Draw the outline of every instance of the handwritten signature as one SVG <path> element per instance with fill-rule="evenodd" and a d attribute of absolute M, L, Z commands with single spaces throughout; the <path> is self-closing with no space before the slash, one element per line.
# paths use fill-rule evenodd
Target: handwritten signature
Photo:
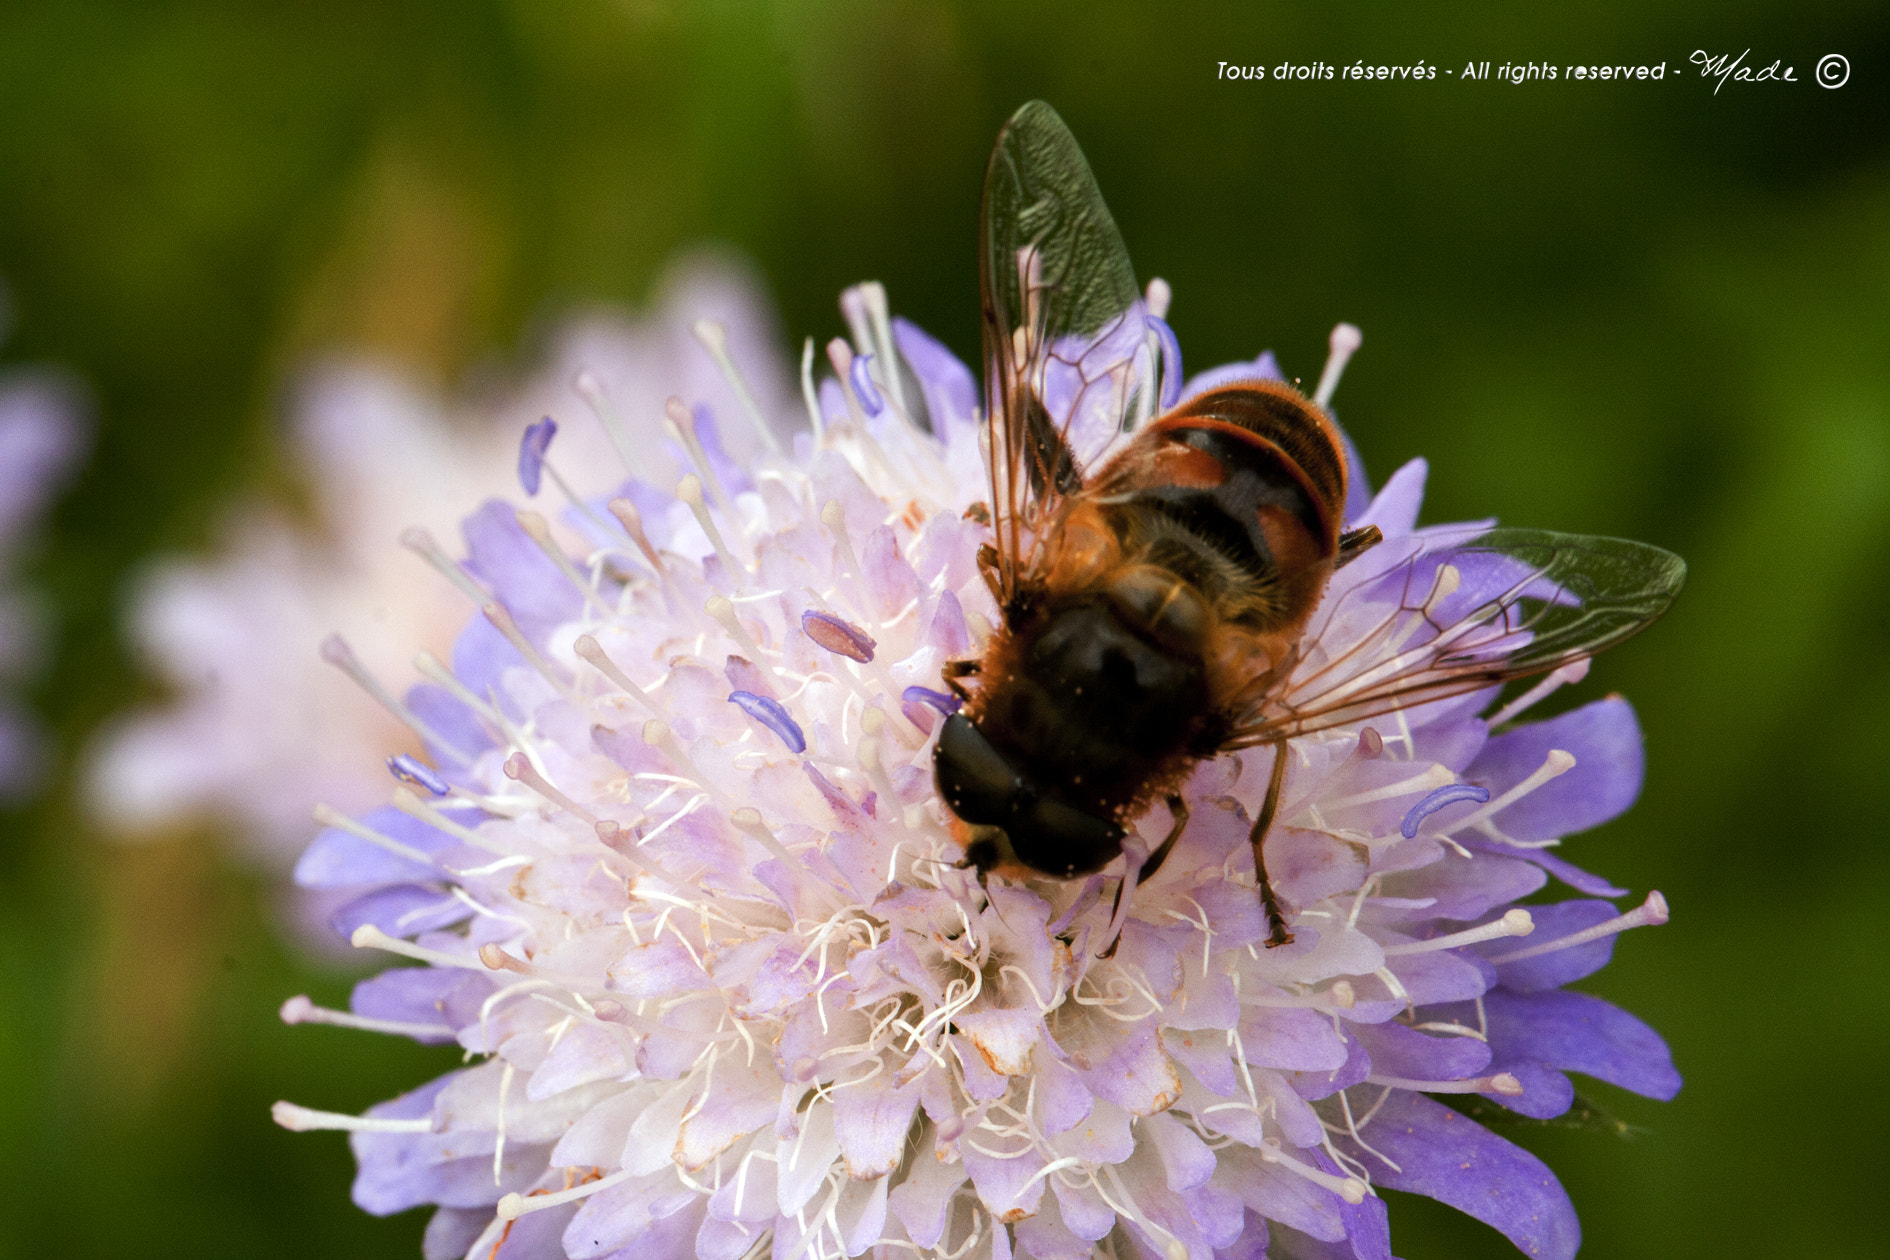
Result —
<path fill-rule="evenodd" d="M 1777 60 L 1762 70 L 1743 64 L 1751 51 L 1747 49 L 1735 58 L 1729 53 L 1711 54 L 1704 50 L 1697 50 L 1691 54 L 1690 61 L 1701 68 L 1701 77 L 1716 77 L 1718 81 L 1714 89 L 1715 96 L 1727 82 L 1798 82 L 1794 73 L 1794 68 Z"/>

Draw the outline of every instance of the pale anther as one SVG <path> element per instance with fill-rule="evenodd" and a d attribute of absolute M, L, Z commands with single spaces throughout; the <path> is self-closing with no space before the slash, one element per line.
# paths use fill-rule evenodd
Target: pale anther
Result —
<path fill-rule="evenodd" d="M 1641 906 L 1602 923 L 1557 939 L 1489 958 L 1490 963 L 1500 965 L 1584 944 L 1640 926 L 1659 926 L 1669 921 L 1669 908 L 1664 896 L 1656 890 L 1650 892 Z"/>
<path fill-rule="evenodd" d="M 1362 344 L 1362 332 L 1354 325 L 1342 322 L 1334 327 L 1329 337 L 1329 354 L 1314 396 L 1315 403 L 1322 407 L 1328 406 L 1350 359 Z"/>

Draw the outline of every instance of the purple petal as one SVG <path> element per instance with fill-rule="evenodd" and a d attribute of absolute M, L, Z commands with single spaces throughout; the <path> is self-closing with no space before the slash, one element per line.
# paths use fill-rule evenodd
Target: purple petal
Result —
<path fill-rule="evenodd" d="M 1348 1058 L 1348 1048 L 1327 1017 L 1310 1010 L 1280 1007 L 1249 1007 L 1242 1016 L 1238 1030 L 1248 1062 L 1261 1066 L 1293 1071 L 1330 1072 L 1345 1066 Z"/>
<path fill-rule="evenodd" d="M 712 410 L 706 403 L 696 403 L 691 409 L 697 440 L 716 478 L 733 494 L 754 490 L 754 483 L 745 466 L 728 455 L 719 434 L 719 426 Z"/>
<path fill-rule="evenodd" d="M 817 610 L 810 610 L 802 614 L 801 622 L 803 631 L 807 636 L 826 650 L 861 663 L 872 662 L 877 642 L 857 626 L 835 615 Z"/>
<path fill-rule="evenodd" d="M 1510 1073 L 1524 1088 L 1520 1095 L 1486 1094 L 1486 1098 L 1516 1113 L 1538 1119 L 1551 1119 L 1567 1112 L 1574 1100 L 1574 1085 L 1564 1073 L 1539 1060 L 1501 1056 L 1492 1061 L 1492 1070 Z"/>
<path fill-rule="evenodd" d="M 1377 1184 L 1430 1197 L 1454 1207 L 1500 1231 L 1528 1256 L 1546 1260 L 1572 1260 L 1580 1244 L 1580 1229 L 1573 1207 L 1553 1173 L 1538 1158 L 1493 1134 L 1457 1112 L 1423 1096 L 1394 1089 L 1363 1133 L 1364 1140 L 1385 1158 L 1355 1147 L 1345 1138 L 1336 1139 L 1365 1164 Z"/>
<path fill-rule="evenodd" d="M 693 956 L 675 938 L 665 938 L 657 941 L 632 947 L 608 969 L 606 987 L 612 991 L 637 999 L 661 998 L 707 986 L 712 984 Z"/>
<path fill-rule="evenodd" d="M 1032 1007 L 998 1008 L 964 1012 L 954 1019 L 954 1026 L 973 1044 L 992 1071 L 1002 1076 L 1021 1076 L 1029 1074 L 1032 1054 L 1041 1039 L 1043 1028 L 1043 1017 Z"/>
<path fill-rule="evenodd" d="M 1394 1022 L 1377 1025 L 1357 1025 L 1352 1030 L 1370 1055 L 1374 1072 L 1413 1080 L 1444 1081 L 1459 1080 L 1475 1076 L 1484 1070 L 1491 1060 L 1491 1048 L 1469 1036 L 1433 1036 Z"/>
<path fill-rule="evenodd" d="M 947 589 L 940 594 L 928 632 L 926 641 L 949 657 L 959 656 L 969 649 L 971 642 L 969 631 L 960 602 L 951 590 Z"/>
<path fill-rule="evenodd" d="M 1250 380 L 1279 380 L 1284 379 L 1272 351 L 1263 351 L 1255 360 L 1248 362 L 1234 362 L 1209 369 L 1188 380 L 1182 389 L 1179 402 L 1227 385 Z"/>
<path fill-rule="evenodd" d="M 899 1164 L 919 1099 L 919 1091 L 916 1081 L 902 1089 L 893 1087 L 892 1072 L 882 1072 L 863 1084 L 834 1092 L 833 1099 L 835 1131 L 849 1175 L 856 1179 L 875 1178 L 892 1171 Z"/>
<path fill-rule="evenodd" d="M 1388 538 L 1410 534 L 1415 524 L 1424 494 L 1428 465 L 1424 459 L 1416 458 L 1399 468 L 1387 481 L 1364 512 L 1355 518 L 1347 517 L 1353 526 L 1377 525 Z"/>
<path fill-rule="evenodd" d="M 1411 955 L 1400 955 L 1389 960 L 1388 966 L 1415 1004 L 1420 1005 L 1472 999 L 1480 995 L 1495 983 L 1495 970 L 1480 957 L 1465 951 L 1433 951 Z"/>
<path fill-rule="evenodd" d="M 585 1260 L 605 1256 L 646 1233 L 658 1222 L 679 1214 L 700 1196 L 670 1175 L 656 1175 L 628 1180 L 586 1198 L 562 1234 L 563 1252 L 573 1260 Z M 686 1236 L 694 1236 L 696 1218 L 689 1216 L 690 1227 Z"/>
<path fill-rule="evenodd" d="M 1491 1043 L 1498 1055 L 1537 1059 L 1560 1069 L 1578 1072 L 1663 1101 L 1676 1096 L 1682 1081 L 1672 1062 L 1670 1051 L 1660 1036 L 1638 1018 L 1592 995 L 1563 991 L 1519 995 L 1497 990 L 1485 996 Z"/>
<path fill-rule="evenodd" d="M 1359 1205 L 1341 1201 L 1339 1212 L 1355 1260 L 1391 1260 L 1388 1214 L 1385 1202 L 1378 1196 L 1368 1194 Z M 1347 1175 L 1325 1151 L 1315 1149 L 1309 1153 L 1313 1163 L 1323 1171 L 1338 1176 Z"/>
<path fill-rule="evenodd" d="M 860 555 L 865 584 L 881 616 L 889 621 L 899 615 L 906 606 L 921 596 L 922 588 L 916 573 L 901 554 L 895 534 L 889 526 L 880 526 L 869 533 Z"/>
<path fill-rule="evenodd" d="M 514 646 L 484 616 L 476 616 L 469 619 L 454 641 L 451 670 L 474 695 L 496 700 L 501 711 L 515 721 L 525 716 L 501 683 L 506 670 L 526 667 L 526 662 Z"/>
<path fill-rule="evenodd" d="M 961 1157 L 980 1198 L 1000 1221 L 1015 1221 L 1035 1212 L 1044 1192 L 1046 1178 L 1036 1178 L 1035 1174 L 1047 1163 L 1041 1153 L 1034 1149 L 1027 1149 L 1012 1158 L 993 1158 L 964 1143 L 960 1148 Z"/>
<path fill-rule="evenodd" d="M 331 916 L 330 924 L 340 937 L 348 940 L 358 927 L 370 924 L 397 938 L 405 938 L 452 925 L 465 919 L 474 910 L 467 903 L 437 889 L 415 884 L 399 884 L 379 889 L 347 903 Z"/>
<path fill-rule="evenodd" d="M 1089 1117 L 1094 1105 L 1093 1096 L 1083 1087 L 1079 1074 L 1046 1046 L 1037 1075 L 1042 1121 L 1046 1133 L 1053 1137 L 1067 1131 Z"/>
<path fill-rule="evenodd" d="M 751 662 L 740 656 L 731 654 L 726 658 L 724 676 L 733 689 L 772 697 L 772 689 L 766 676 Z"/>
<path fill-rule="evenodd" d="M 1162 1048 L 1179 1062 L 1207 1089 L 1224 1097 L 1234 1097 L 1240 1086 L 1230 1051 L 1223 1033 L 1198 1034 L 1164 1027 L 1161 1033 Z"/>
<path fill-rule="evenodd" d="M 926 1249 L 936 1246 L 943 1234 L 947 1209 L 953 1194 L 966 1179 L 967 1170 L 963 1163 L 949 1163 L 931 1156 L 925 1143 L 911 1170 L 889 1194 L 889 1205 L 915 1243 Z"/>
<path fill-rule="evenodd" d="M 1286 1073 L 1285 1078 L 1301 1099 L 1312 1100 L 1323 1099 L 1338 1091 L 1360 1083 L 1369 1075 L 1372 1067 L 1370 1056 L 1355 1036 L 1346 1040 L 1347 1058 L 1339 1068 L 1327 1071 L 1306 1071 Z"/>
<path fill-rule="evenodd" d="M 293 877 L 298 885 L 309 888 L 340 888 L 379 883 L 424 881 L 438 874 L 434 869 L 391 852 L 338 828 L 328 828 L 319 833 L 298 860 Z M 433 855 L 456 848 L 458 842 L 452 837 L 393 808 L 384 807 L 359 818 L 361 824 L 397 842 Z"/>
<path fill-rule="evenodd" d="M 797 755 L 806 751 L 807 743 L 802 730 L 782 704 L 774 699 L 745 691 L 735 691 L 728 696 L 728 700 L 779 736 L 785 745 Z"/>
<path fill-rule="evenodd" d="M 1093 1243 L 1079 1237 L 1065 1225 L 1055 1196 L 1042 1200 L 1038 1213 L 1016 1224 L 1016 1239 L 1034 1260 L 1093 1260 L 1095 1251 Z"/>
<path fill-rule="evenodd" d="M 501 500 L 489 500 L 460 525 L 468 548 L 467 568 L 495 592 L 529 641 L 542 649 L 551 631 L 574 616 L 580 608 L 582 595 L 518 524 L 514 508 Z"/>
<path fill-rule="evenodd" d="M 1502 987 L 1518 992 L 1554 989 L 1599 971 L 1610 959 L 1619 934 L 1498 965 L 1497 972 Z M 1558 940 L 1617 917 L 1615 906 L 1603 901 L 1577 900 L 1528 907 L 1536 926 L 1528 938 L 1499 940 L 1475 947 L 1478 953 L 1492 958 Z"/>
<path fill-rule="evenodd" d="M 364 1017 L 419 1025 L 449 1023 L 444 1007 L 453 993 L 464 985 L 473 985 L 486 992 L 491 987 L 475 974 L 458 970 L 427 967 L 397 967 L 356 983 L 350 998 L 350 1010 Z"/>
<path fill-rule="evenodd" d="M 409 709 L 450 745 L 450 749 L 440 747 L 432 740 L 428 741 L 429 752 L 435 760 L 457 760 L 459 756 L 473 758 L 494 745 L 492 737 L 473 710 L 443 688 L 428 682 L 410 687 L 404 698 Z M 477 621 L 490 627 L 481 616 Z M 513 651 L 512 661 L 519 659 Z"/>
<path fill-rule="evenodd" d="M 1161 1113 L 1141 1120 L 1139 1127 L 1144 1137 L 1151 1140 L 1156 1154 L 1162 1165 L 1169 1190 L 1178 1192 L 1203 1185 L 1214 1172 L 1216 1165 L 1214 1153 L 1195 1132 L 1167 1113 Z"/>
<path fill-rule="evenodd" d="M 423 1237 L 422 1256 L 430 1260 L 435 1257 L 463 1257 L 491 1221 L 491 1212 L 482 1209 L 438 1208 L 430 1218 Z"/>
<path fill-rule="evenodd" d="M 1116 1227 L 1117 1214 L 1088 1187 L 1069 1187 L 1058 1178 L 1051 1178 L 1054 1195 L 1065 1226 L 1080 1238 L 1093 1243 L 1107 1236 Z"/>
<path fill-rule="evenodd" d="M 758 1054 L 753 1065 L 719 1063 L 714 1085 L 684 1119 L 672 1158 L 685 1169 L 700 1169 L 739 1138 L 774 1121 L 781 1110 L 784 1084 L 770 1058 Z"/>
<path fill-rule="evenodd" d="M 624 1043 L 618 1032 L 597 1023 L 587 1021 L 570 1027 L 532 1073 L 526 1091 L 529 1100 L 538 1101 L 551 1098 L 565 1091 L 601 1081 L 621 1079 L 632 1071 Z"/>
<path fill-rule="evenodd" d="M 895 316 L 891 321 L 895 345 L 919 381 L 935 433 L 949 441 L 952 428 L 973 424 L 978 403 L 976 382 L 968 368 L 942 344 L 907 319 Z"/>
<path fill-rule="evenodd" d="M 1432 904 L 1412 914 L 1423 919 L 1446 919 L 1466 922 L 1483 919 L 1492 911 L 1537 891 L 1547 880 L 1540 867 L 1513 855 L 1479 852 L 1469 862 L 1453 857 L 1413 871 L 1396 873 L 1385 881 L 1386 894 L 1415 900 L 1428 899 Z"/>
<path fill-rule="evenodd" d="M 1257 1150 L 1241 1145 L 1230 1145 L 1219 1152 L 1216 1180 L 1235 1192 L 1247 1206 L 1270 1220 L 1317 1239 L 1336 1241 L 1344 1238 L 1344 1227 L 1339 1216 L 1340 1197 L 1297 1174 L 1265 1162 Z"/>
<path fill-rule="evenodd" d="M 1601 877 L 1581 869 L 1545 849 L 1519 850 L 1512 846 L 1474 836 L 1457 837 L 1458 842 L 1474 852 L 1520 858 L 1538 867 L 1571 888 L 1594 897 L 1614 898 L 1627 895 L 1628 890 L 1615 886 Z"/>
<path fill-rule="evenodd" d="M 527 427 L 522 436 L 518 459 L 518 474 L 521 485 L 528 496 L 535 496 L 540 488 L 544 459 L 558 426 L 551 417 L 547 416 L 540 421 Z"/>
<path fill-rule="evenodd" d="M 1161 1050 L 1156 1030 L 1151 1023 L 1135 1025 L 1126 1031 L 1106 1030 L 1087 1050 L 1088 1068 L 1076 1063 L 1086 1087 L 1096 1098 L 1109 1100 L 1137 1115 L 1151 1115 L 1168 1107 L 1179 1097 L 1181 1086 L 1173 1064 Z M 1065 1046 L 1075 1059 L 1075 1046 Z"/>
<path fill-rule="evenodd" d="M 1597 826 L 1626 810 L 1638 796 L 1645 768 L 1641 732 L 1632 707 L 1621 697 L 1609 697 L 1539 723 L 1525 725 L 1492 738 L 1465 773 L 1500 793 L 1535 772 L 1552 749 L 1563 749 L 1576 757 L 1576 766 L 1499 812 L 1493 819 L 1505 836 L 1522 841 L 1550 840 Z"/>
<path fill-rule="evenodd" d="M 844 824 L 857 821 L 865 811 L 862 807 L 829 780 L 810 762 L 802 762 L 803 768 L 808 777 L 826 801 L 838 820 Z"/>
<path fill-rule="evenodd" d="M 1243 1227 L 1239 1236 L 1231 1243 L 1215 1249 L 1215 1260 L 1268 1260 L 1269 1237 L 1265 1217 L 1249 1208 L 1245 1212 Z"/>

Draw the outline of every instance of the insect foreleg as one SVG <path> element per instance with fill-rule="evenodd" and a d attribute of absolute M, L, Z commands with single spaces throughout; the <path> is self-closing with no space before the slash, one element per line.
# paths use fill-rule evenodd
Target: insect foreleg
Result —
<path fill-rule="evenodd" d="M 1173 818 L 1168 834 L 1144 862 L 1132 881 L 1127 875 L 1119 885 L 1110 921 L 1111 929 L 1110 939 L 1105 949 L 1097 954 L 1098 958 L 1112 958 L 1120 942 L 1120 928 L 1124 918 L 1125 897 L 1131 885 L 1139 886 L 1148 882 L 1158 871 L 1174 847 L 1189 820 L 1190 812 L 1182 798 L 1177 794 L 1167 797 L 1166 802 Z"/>
<path fill-rule="evenodd" d="M 959 680 L 963 677 L 980 673 L 981 667 L 977 660 L 954 660 L 946 662 L 941 671 L 942 680 L 961 702 L 968 702 L 971 698 L 968 691 Z"/>
<path fill-rule="evenodd" d="M 1334 565 L 1335 570 L 1343 567 L 1383 540 L 1382 530 L 1373 525 L 1345 532 L 1340 535 Z"/>
<path fill-rule="evenodd" d="M 1264 841 L 1277 812 L 1285 778 L 1287 746 L 1283 740 L 1273 742 L 1274 760 L 1267 795 L 1250 833 L 1250 838 L 1258 886 L 1269 929 L 1267 948 L 1275 948 L 1291 943 L 1295 937 L 1288 930 L 1266 871 L 1264 856 Z"/>

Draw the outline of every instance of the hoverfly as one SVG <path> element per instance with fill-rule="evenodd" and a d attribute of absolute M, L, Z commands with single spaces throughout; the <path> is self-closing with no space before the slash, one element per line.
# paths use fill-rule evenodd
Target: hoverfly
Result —
<path fill-rule="evenodd" d="M 1149 316 L 1122 241 L 1075 138 L 1048 104 L 1028 103 L 1001 130 L 983 184 L 980 258 L 991 538 L 978 563 L 1002 616 L 978 658 L 947 663 L 944 677 L 964 706 L 944 723 L 934 754 L 935 780 L 980 878 L 995 870 L 1067 878 L 1096 873 L 1121 855 L 1128 826 L 1160 799 L 1174 819 L 1166 836 L 1117 886 L 1116 929 L 1129 891 L 1159 869 L 1189 821 L 1179 788 L 1202 759 L 1264 745 L 1274 752 L 1268 792 L 1249 833 L 1270 948 L 1293 940 L 1266 871 L 1265 842 L 1285 781 L 1287 740 L 1419 704 L 1455 697 L 1580 661 L 1631 636 L 1665 612 L 1685 578 L 1680 558 L 1648 544 L 1517 529 L 1428 531 L 1386 543 L 1376 527 L 1344 528 L 1348 475 L 1343 443 L 1326 411 L 1280 380 L 1238 381 L 1180 400 L 1178 364 L 1165 364 L 1162 324 Z M 1326 599 L 1335 572 L 1357 562 L 1339 590 Z"/>

